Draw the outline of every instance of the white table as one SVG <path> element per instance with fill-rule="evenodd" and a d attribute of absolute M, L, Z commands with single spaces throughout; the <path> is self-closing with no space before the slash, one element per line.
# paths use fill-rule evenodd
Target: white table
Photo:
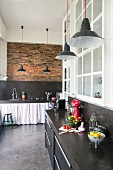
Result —
<path fill-rule="evenodd" d="M 30 124 L 45 123 L 45 110 L 48 109 L 49 109 L 49 103 L 7 103 L 5 104 L 0 104 L 0 111 L 1 123 L 2 123 L 4 115 L 4 114 L 8 113 L 12 113 L 12 117 L 13 117 L 14 124 L 19 124 L 17 125 L 24 124 Z"/>

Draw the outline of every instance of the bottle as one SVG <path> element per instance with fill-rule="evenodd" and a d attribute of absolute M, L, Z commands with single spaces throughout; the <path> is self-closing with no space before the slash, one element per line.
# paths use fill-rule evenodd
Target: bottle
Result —
<path fill-rule="evenodd" d="M 89 131 L 94 131 L 94 130 L 97 125 L 97 120 L 95 114 L 96 113 L 92 113 L 89 121 Z"/>
<path fill-rule="evenodd" d="M 23 90 L 22 95 L 22 100 L 25 100 L 26 98 L 26 94 Z"/>

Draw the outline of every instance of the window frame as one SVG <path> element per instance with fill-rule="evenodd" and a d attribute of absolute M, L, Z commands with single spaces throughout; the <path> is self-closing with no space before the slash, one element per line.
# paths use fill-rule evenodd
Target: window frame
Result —
<path fill-rule="evenodd" d="M 76 68 L 75 82 L 76 88 L 75 93 L 77 98 L 80 99 L 87 101 L 92 101 L 92 103 L 96 103 L 100 105 L 103 105 L 104 103 L 104 83 L 103 79 L 104 81 L 104 76 L 103 72 L 104 68 L 104 45 L 102 45 L 102 69 L 101 71 L 93 72 L 93 50 L 97 49 L 95 48 L 89 48 L 84 50 L 83 47 L 81 51 L 81 52 L 77 54 L 78 59 L 79 58 L 82 57 L 82 70 L 83 68 L 83 56 L 91 52 L 91 73 L 83 74 L 83 71 L 81 75 L 79 74 L 78 76 L 77 72 L 78 64 L 77 66 L 78 60 L 76 63 L 75 70 Z M 102 76 L 102 98 L 95 98 L 93 95 L 93 77 L 94 75 L 98 75 L 101 74 Z M 83 95 L 83 77 L 85 76 L 89 76 L 87 75 L 91 75 L 91 95 L 90 97 L 85 95 Z M 104 29 L 103 25 L 104 23 L 103 10 L 103 6 L 104 0 L 102 0 L 102 13 L 100 13 L 93 21 L 93 10 L 92 10 L 91 9 L 91 14 L 92 18 L 90 23 L 91 27 L 91 30 L 93 30 L 93 26 L 95 23 L 96 22 L 101 18 L 102 18 L 102 38 L 104 34 Z M 77 1 L 75 1 L 74 12 L 74 16 L 75 20 L 74 24 L 75 28 L 74 28 L 76 33 L 76 23 L 81 16 L 82 16 L 82 20 L 84 17 L 83 0 L 82 1 L 82 12 L 76 19 L 76 6 L 79 0 Z M 78 94 L 78 83 L 77 79 L 78 77 L 82 77 L 82 95 L 80 94 Z M 92 9 L 93 9 L 93 4 L 93 0 L 89 0 L 91 1 L 87 4 L 86 9 L 86 11 L 88 7 L 90 4 Z M 78 49 L 75 51 L 78 52 Z"/>

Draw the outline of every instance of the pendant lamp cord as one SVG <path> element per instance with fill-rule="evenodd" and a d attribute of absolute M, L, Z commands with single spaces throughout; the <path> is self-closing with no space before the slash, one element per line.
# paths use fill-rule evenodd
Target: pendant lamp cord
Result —
<path fill-rule="evenodd" d="M 23 26 L 21 26 L 22 32 L 22 43 L 23 41 Z"/>
<path fill-rule="evenodd" d="M 46 50 L 46 55 L 48 55 L 47 48 L 48 50 L 48 28 L 46 28 L 47 35 L 47 39 Z"/>
<path fill-rule="evenodd" d="M 86 19 L 86 0 L 84 0 L 84 16 Z"/>
<path fill-rule="evenodd" d="M 47 48 L 48 46 L 48 28 L 46 28 L 47 34 Z"/>
<path fill-rule="evenodd" d="M 21 26 L 22 32 L 22 55 L 23 53 L 23 26 Z"/>
<path fill-rule="evenodd" d="M 67 15 L 66 20 L 66 43 L 67 41 L 68 29 L 68 0 L 67 1 L 66 9 L 67 7 L 66 11 Z"/>

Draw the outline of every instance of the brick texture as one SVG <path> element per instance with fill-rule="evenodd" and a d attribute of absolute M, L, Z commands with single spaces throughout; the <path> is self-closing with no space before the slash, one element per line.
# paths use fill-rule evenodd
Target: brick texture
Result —
<path fill-rule="evenodd" d="M 60 60 L 55 59 L 55 55 L 56 57 L 58 53 L 61 52 L 62 48 L 60 45 L 35 44 L 21 43 L 14 43 L 8 42 L 7 45 L 7 66 L 8 80 L 13 81 L 56 81 L 61 82 L 62 80 L 62 61 Z M 26 72 L 17 72 L 17 71 L 22 63 L 23 66 L 25 70 L 26 68 Z M 45 70 L 46 65 L 48 65 L 49 69 L 50 71 L 51 69 L 51 73 L 47 74 L 42 71 Z"/>

